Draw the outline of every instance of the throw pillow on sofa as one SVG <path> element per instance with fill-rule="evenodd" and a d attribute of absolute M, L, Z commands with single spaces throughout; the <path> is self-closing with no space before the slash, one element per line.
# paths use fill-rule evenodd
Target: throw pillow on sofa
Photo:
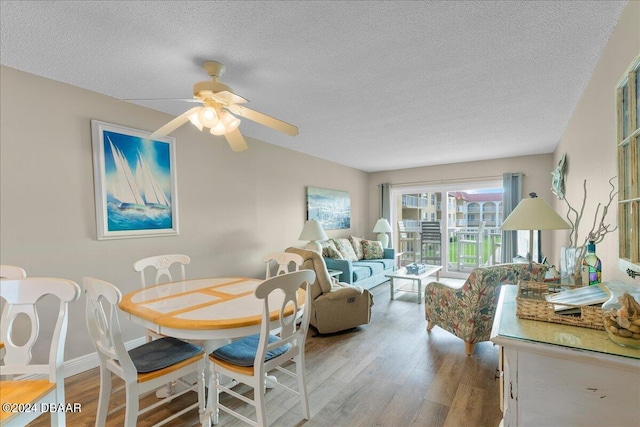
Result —
<path fill-rule="evenodd" d="M 345 259 L 342 255 L 338 250 L 333 240 L 329 239 L 321 243 L 322 249 L 322 256 L 326 258 L 341 259 Z"/>
<path fill-rule="evenodd" d="M 327 248 L 328 258 L 337 259 L 341 259 L 341 260 L 345 259 L 341 253 L 337 249 L 333 249 L 335 248 L 331 246 Z"/>
<path fill-rule="evenodd" d="M 349 240 L 351 244 L 358 259 L 358 260 L 362 260 L 364 258 L 364 254 L 362 244 L 363 238 L 359 237 L 351 236 L 349 236 Z"/>
<path fill-rule="evenodd" d="M 352 246 L 348 238 L 340 238 L 338 239 L 333 239 L 338 251 L 342 254 L 343 258 L 352 262 L 359 261 Z"/>
<path fill-rule="evenodd" d="M 325 241 L 322 241 L 321 243 L 322 251 L 322 255 L 324 258 L 328 258 L 329 257 L 328 250 L 328 246 L 329 240 Z"/>
<path fill-rule="evenodd" d="M 365 240 L 363 239 L 362 243 L 364 255 L 364 259 L 367 260 L 378 259 L 382 259 L 384 255 L 384 250 L 380 241 Z"/>

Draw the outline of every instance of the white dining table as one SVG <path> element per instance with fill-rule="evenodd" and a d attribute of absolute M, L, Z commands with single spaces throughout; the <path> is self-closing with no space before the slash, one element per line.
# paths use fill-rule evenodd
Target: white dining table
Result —
<path fill-rule="evenodd" d="M 255 297 L 255 289 L 264 280 L 242 277 L 213 277 L 172 282 L 139 289 L 124 295 L 119 306 L 121 310 L 127 314 L 130 320 L 159 334 L 192 341 L 201 341 L 207 354 L 237 338 L 259 333 L 264 302 Z M 273 292 L 269 297 L 269 306 L 278 308 L 270 312 L 270 319 L 274 321 L 279 318 L 284 293 Z M 304 307 L 305 292 L 301 289 L 298 293 L 298 307 Z M 205 415 L 217 415 L 210 406 L 212 400 L 208 398 L 208 405 Z M 205 377 L 207 381 L 211 374 L 208 362 L 205 369 Z M 285 316 L 293 314 L 292 308 L 289 313 L 285 312 Z"/>

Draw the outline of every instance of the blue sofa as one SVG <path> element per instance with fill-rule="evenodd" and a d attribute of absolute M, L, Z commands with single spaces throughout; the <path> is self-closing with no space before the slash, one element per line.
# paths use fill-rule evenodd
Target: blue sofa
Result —
<path fill-rule="evenodd" d="M 380 259 L 353 261 L 329 258 L 324 258 L 327 269 L 338 270 L 342 272 L 338 278 L 339 282 L 347 283 L 353 286 L 359 286 L 365 289 L 370 289 L 389 280 L 385 275 L 395 270 L 395 249 L 391 248 L 384 248 L 384 258 Z"/>

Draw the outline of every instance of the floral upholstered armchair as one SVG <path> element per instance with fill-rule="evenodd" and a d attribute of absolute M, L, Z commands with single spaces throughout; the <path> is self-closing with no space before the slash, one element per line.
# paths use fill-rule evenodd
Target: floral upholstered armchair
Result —
<path fill-rule="evenodd" d="M 501 284 L 516 284 L 521 280 L 543 282 L 547 267 L 540 264 L 533 264 L 533 271 L 529 271 L 529 264 L 522 264 L 502 264 L 475 268 L 471 272 L 465 283 L 458 287 L 438 282 L 431 282 L 426 286 L 425 309 L 425 314 L 428 332 L 436 325 L 464 340 L 467 355 L 473 354 L 476 343 L 489 340 Z"/>

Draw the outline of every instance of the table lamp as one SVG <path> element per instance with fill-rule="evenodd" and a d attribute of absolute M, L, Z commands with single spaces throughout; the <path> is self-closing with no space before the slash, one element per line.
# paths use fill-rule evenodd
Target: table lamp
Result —
<path fill-rule="evenodd" d="M 305 247 L 305 249 L 322 253 L 322 248 L 321 244 L 317 241 L 327 240 L 328 238 L 320 223 L 317 220 L 313 219 L 306 222 L 300 235 L 298 240 L 310 240 Z"/>
<path fill-rule="evenodd" d="M 381 242 L 383 248 L 387 248 L 389 243 L 389 236 L 385 233 L 389 233 L 392 231 L 391 227 L 389 223 L 385 218 L 380 218 L 376 223 L 372 231 L 378 233 L 377 240 Z"/>
<path fill-rule="evenodd" d="M 556 213 L 553 209 L 544 199 L 537 197 L 536 193 L 530 193 L 530 198 L 522 199 L 516 207 L 504 221 L 501 227 L 502 230 L 530 230 L 529 251 L 528 258 L 530 272 L 532 269 L 533 239 L 533 230 L 547 230 L 570 229 L 571 227 L 565 220 Z M 538 261 L 541 262 L 541 240 L 539 235 L 538 244 Z"/>

